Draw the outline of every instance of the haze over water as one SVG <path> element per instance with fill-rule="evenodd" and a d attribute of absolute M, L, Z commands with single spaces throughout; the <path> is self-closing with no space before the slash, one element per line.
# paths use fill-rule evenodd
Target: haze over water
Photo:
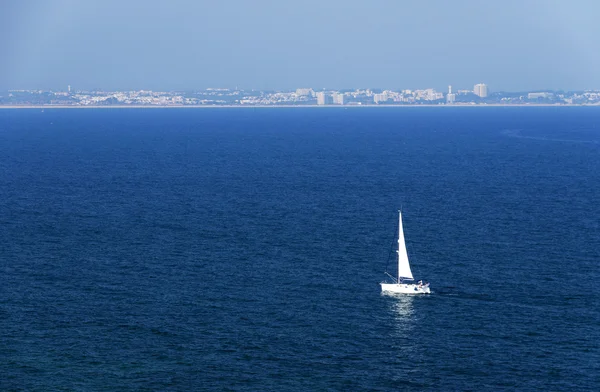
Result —
<path fill-rule="evenodd" d="M 444 92 L 450 84 L 456 89 L 472 89 L 475 83 L 487 83 L 492 91 L 600 90 L 600 48 L 598 42 L 600 27 L 595 16 L 600 14 L 600 4 L 595 0 L 552 1 L 541 0 L 485 2 L 475 0 L 414 2 L 406 1 L 320 0 L 286 1 L 261 0 L 245 1 L 180 0 L 169 2 L 154 0 L 50 0 L 3 1 L 0 16 L 0 96 L 5 90 L 18 89 L 65 91 L 70 84 L 74 91 L 87 90 L 121 91 L 134 90 L 196 90 L 212 87 L 270 90 L 284 90 L 305 87 L 333 89 L 379 88 L 384 89 L 436 89 Z"/>
<path fill-rule="evenodd" d="M 0 110 L 0 307 L 0 390 L 504 390 L 596 390 L 600 382 L 600 291 L 597 284 L 600 243 L 597 202 L 600 198 L 600 108 L 383 108 L 256 109 Z M 386 268 L 393 273 L 393 248 L 398 208 L 403 210 L 406 240 L 415 277 L 431 282 L 432 295 L 417 297 L 381 296 L 379 284 Z"/>

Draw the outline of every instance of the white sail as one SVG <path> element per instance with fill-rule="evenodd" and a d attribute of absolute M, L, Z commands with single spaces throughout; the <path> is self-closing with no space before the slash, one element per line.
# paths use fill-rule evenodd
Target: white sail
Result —
<path fill-rule="evenodd" d="M 398 279 L 399 281 L 403 279 L 408 280 L 413 280 L 413 276 L 410 268 L 405 242 L 403 230 L 402 219 L 401 213 L 399 210 L 399 226 L 398 249 Z"/>

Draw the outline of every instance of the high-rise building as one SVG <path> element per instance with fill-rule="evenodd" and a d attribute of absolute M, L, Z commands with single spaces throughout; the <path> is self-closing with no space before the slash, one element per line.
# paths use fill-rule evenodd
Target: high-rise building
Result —
<path fill-rule="evenodd" d="M 327 102 L 328 95 L 324 92 L 317 92 L 316 95 L 317 101 L 317 105 L 325 105 Z"/>
<path fill-rule="evenodd" d="M 333 103 L 334 104 L 343 105 L 344 103 L 344 94 L 342 93 L 335 93 L 332 95 Z"/>
<path fill-rule="evenodd" d="M 68 85 L 68 90 L 69 94 L 71 91 L 71 87 L 72 86 Z"/>
<path fill-rule="evenodd" d="M 456 95 L 452 93 L 452 87 L 450 84 L 448 93 L 446 97 L 446 99 L 447 103 L 450 104 L 454 103 Z"/>
<path fill-rule="evenodd" d="M 476 84 L 474 87 L 473 93 L 478 96 L 482 98 L 483 98 L 487 97 L 488 93 L 487 85 L 480 83 L 481 84 Z"/>

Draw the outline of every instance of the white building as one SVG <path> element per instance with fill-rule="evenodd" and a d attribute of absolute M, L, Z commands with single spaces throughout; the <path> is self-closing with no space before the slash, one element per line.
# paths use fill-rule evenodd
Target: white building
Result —
<path fill-rule="evenodd" d="M 528 99 L 548 98 L 554 97 L 552 96 L 554 95 L 553 93 L 545 92 L 539 92 L 535 93 L 528 93 Z"/>
<path fill-rule="evenodd" d="M 475 85 L 473 91 L 474 94 L 482 98 L 484 98 L 488 96 L 488 90 L 487 85 L 486 85 L 482 83 Z"/>
<path fill-rule="evenodd" d="M 334 104 L 343 105 L 344 103 L 344 94 L 342 93 L 335 93 L 332 95 L 333 103 Z"/>
<path fill-rule="evenodd" d="M 455 102 L 455 99 L 456 95 L 452 93 L 452 86 L 449 86 L 449 90 L 447 96 L 446 95 L 446 100 L 447 104 L 451 104 Z"/>
<path fill-rule="evenodd" d="M 440 92 L 438 92 L 434 89 L 427 89 L 425 90 L 415 90 L 414 93 L 416 99 L 418 100 L 422 100 L 431 101 L 440 100 L 444 98 L 444 94 Z"/>
<path fill-rule="evenodd" d="M 326 93 L 324 92 L 317 92 L 316 95 L 317 101 L 317 105 L 326 105 L 327 103 L 328 97 Z"/>
<path fill-rule="evenodd" d="M 314 96 L 314 91 L 311 89 L 313 88 L 300 88 L 296 89 L 296 95 L 301 96 Z"/>
<path fill-rule="evenodd" d="M 383 92 L 383 93 L 373 95 L 374 101 L 377 104 L 381 102 L 385 102 L 387 101 L 389 97 L 388 98 L 387 92 Z"/>

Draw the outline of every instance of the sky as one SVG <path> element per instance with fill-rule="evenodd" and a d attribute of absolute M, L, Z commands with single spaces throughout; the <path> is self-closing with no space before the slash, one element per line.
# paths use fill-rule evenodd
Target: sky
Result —
<path fill-rule="evenodd" d="M 445 91 L 450 84 L 455 89 L 472 89 L 475 83 L 486 83 L 491 91 L 569 90 L 600 89 L 600 1 L 592 0 L 485 0 L 409 0 L 168 0 L 0 0 L 0 89 L 44 89 L 65 90 L 68 84 L 74 89 L 135 90 L 192 90 L 213 87 L 270 90 L 283 90 L 307 87 L 318 89 L 377 88 L 402 89 L 433 88 Z"/>

